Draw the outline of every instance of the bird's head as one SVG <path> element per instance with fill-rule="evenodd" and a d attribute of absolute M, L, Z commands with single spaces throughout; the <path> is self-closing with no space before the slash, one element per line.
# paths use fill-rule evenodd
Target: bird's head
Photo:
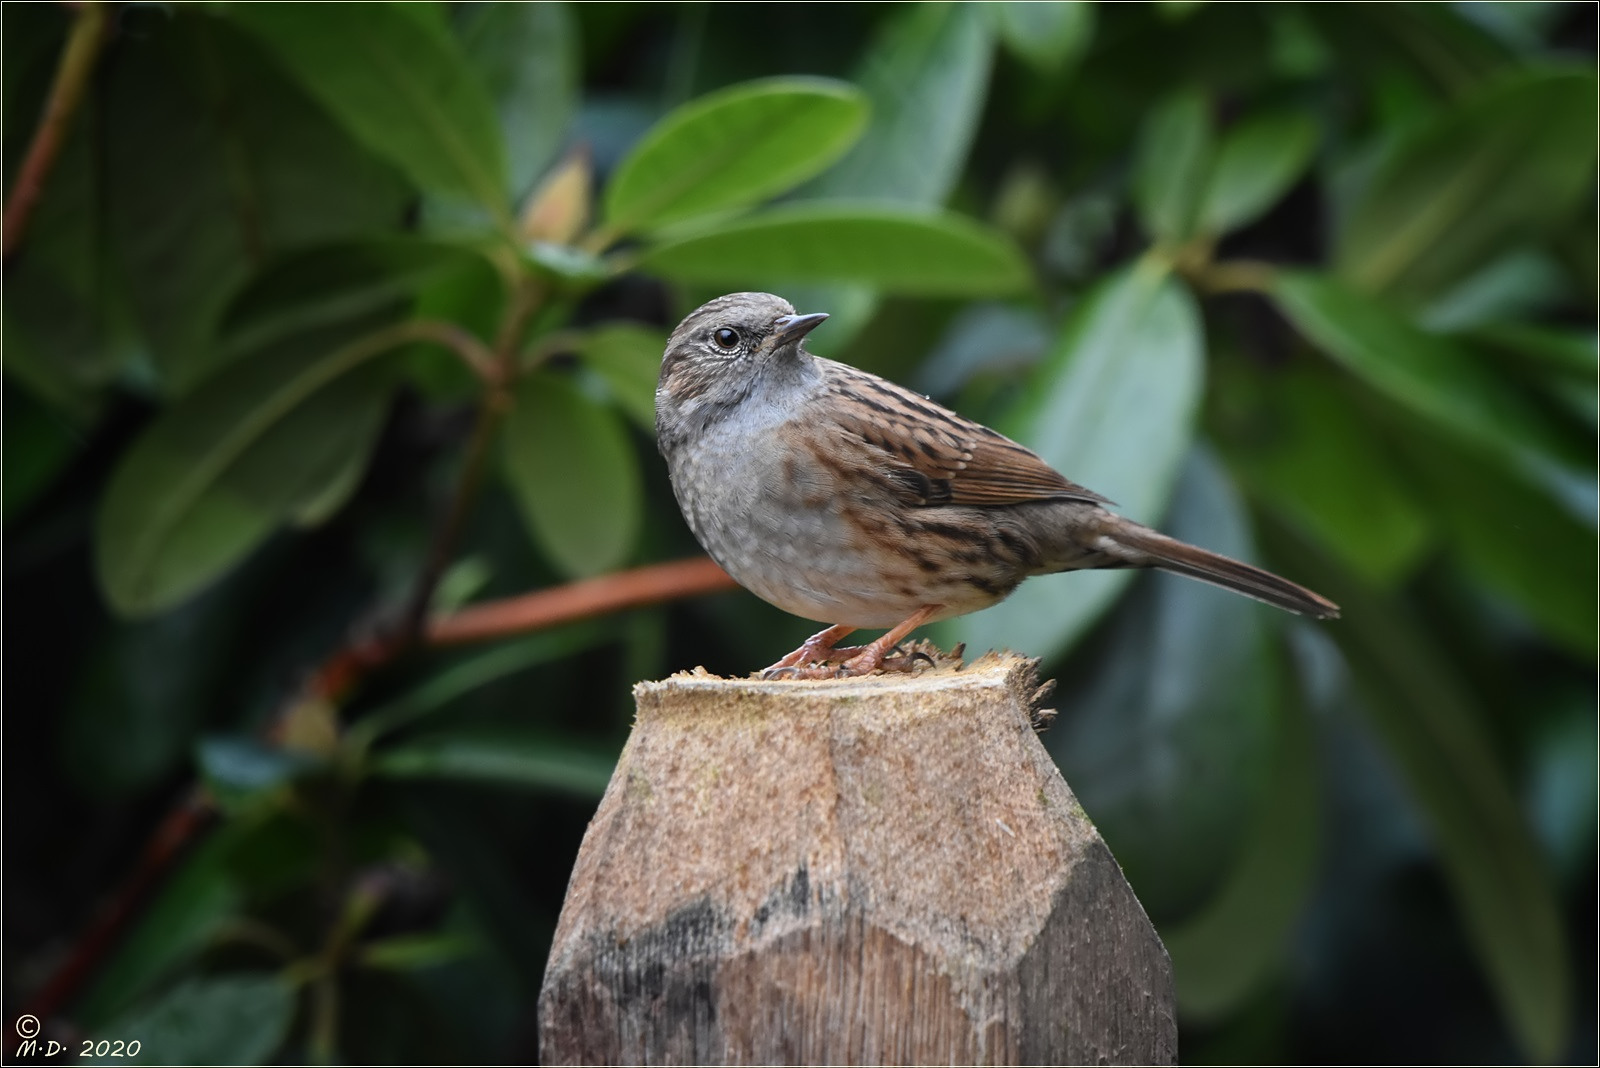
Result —
<path fill-rule="evenodd" d="M 802 370 L 807 355 L 802 346 L 803 337 L 828 317 L 825 313 L 799 315 L 788 301 L 769 293 L 745 292 L 721 296 L 692 311 L 673 331 L 664 353 L 657 390 L 658 428 L 670 417 L 686 416 L 693 409 L 705 419 L 720 409 L 732 408 L 760 386 Z"/>

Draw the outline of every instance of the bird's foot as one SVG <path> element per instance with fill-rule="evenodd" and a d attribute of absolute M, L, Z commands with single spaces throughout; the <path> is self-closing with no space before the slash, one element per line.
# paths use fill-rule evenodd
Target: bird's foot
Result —
<path fill-rule="evenodd" d="M 797 650 L 760 673 L 762 679 L 769 680 L 781 678 L 814 679 L 859 677 L 879 671 L 910 672 L 919 659 L 934 663 L 932 655 L 919 651 L 907 655 L 900 653 L 899 644 L 910 632 L 933 616 L 941 606 L 929 604 L 867 646 L 838 649 L 833 644 L 856 628 L 839 625 L 814 635 Z M 828 662 L 837 656 L 849 656 L 841 663 L 831 667 Z"/>
<path fill-rule="evenodd" d="M 857 653 L 866 647 L 848 647 L 844 649 L 835 649 L 835 643 L 857 629 L 844 625 L 836 625 L 811 636 L 797 649 L 759 673 L 760 678 L 766 680 L 788 677 L 812 677 L 796 674 L 801 670 L 823 662 L 836 655 Z"/>
<path fill-rule="evenodd" d="M 934 657 L 920 649 L 906 653 L 899 646 L 880 648 L 875 643 L 865 646 L 836 649 L 833 653 L 848 658 L 834 664 L 835 657 L 830 656 L 828 661 L 804 666 L 792 666 L 780 669 L 770 669 L 762 674 L 764 678 L 786 678 L 814 680 L 858 677 L 876 673 L 911 673 L 918 662 L 936 665 Z"/>

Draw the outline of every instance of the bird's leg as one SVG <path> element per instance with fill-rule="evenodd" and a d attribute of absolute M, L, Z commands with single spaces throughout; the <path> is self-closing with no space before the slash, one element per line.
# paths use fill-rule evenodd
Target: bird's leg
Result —
<path fill-rule="evenodd" d="M 818 679 L 866 675 L 885 667 L 885 658 L 910 632 L 924 623 L 943 606 L 927 604 L 910 617 L 865 647 L 858 653 L 835 669 L 813 662 L 812 666 L 803 666 L 799 663 L 768 669 L 772 678 L 780 673 L 789 677 L 804 679 Z M 889 669 L 900 671 L 910 671 L 917 657 L 896 657 Z"/>
<path fill-rule="evenodd" d="M 885 656 L 914 630 L 925 623 L 944 606 L 936 605 L 925 605 L 911 616 L 868 645 L 861 653 L 840 665 L 837 674 L 841 676 L 865 675 L 884 667 Z M 915 657 L 898 658 L 897 670 L 909 671 L 915 662 Z"/>
<path fill-rule="evenodd" d="M 762 671 L 760 676 L 766 679 L 775 678 L 794 669 L 825 660 L 833 653 L 835 644 L 858 628 L 841 624 L 828 628 L 808 638 L 799 648 Z"/>

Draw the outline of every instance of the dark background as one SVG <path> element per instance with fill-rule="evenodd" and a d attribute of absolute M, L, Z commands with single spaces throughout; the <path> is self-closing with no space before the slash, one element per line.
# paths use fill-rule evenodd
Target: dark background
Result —
<path fill-rule="evenodd" d="M 678 317 L 717 291 L 770 287 L 832 318 L 814 347 L 914 386 L 1033 445 L 1065 472 L 1178 536 L 1267 565 L 1340 601 L 1344 619 L 1318 626 L 1167 576 L 1055 577 L 936 636 L 1041 655 L 1062 715 L 1045 740 L 1164 935 L 1177 969 L 1185 1062 L 1595 1060 L 1595 19 L 1589 4 L 1183 5 L 443 5 L 110 7 L 76 116 L 5 273 L 5 1000 L 7 1020 L 46 1005 L 44 1038 L 141 1039 L 147 1061 L 524 1061 L 536 1055 L 535 995 L 573 856 L 629 725 L 631 682 L 695 665 L 737 675 L 774 660 L 813 628 L 737 591 L 612 614 L 454 650 L 398 654 L 345 690 L 318 689 L 315 669 L 346 647 L 392 634 L 468 470 L 483 475 L 432 601 L 436 611 L 699 552 L 678 514 L 645 418 L 662 339 Z M 872 110 L 855 149 L 727 209 L 771 199 L 894 202 L 966 216 L 1027 269 L 1008 291 L 951 253 L 951 279 L 933 286 L 838 238 L 823 275 L 805 275 L 768 247 L 730 247 L 719 278 L 651 254 L 728 222 L 712 211 L 665 230 L 642 221 L 591 242 L 611 181 L 658 119 L 707 92 L 778 74 L 822 75 L 855 84 Z M 298 424 L 250 445 L 188 520 L 162 526 L 160 508 L 297 363 L 396 322 L 451 321 L 495 347 L 519 285 L 542 295 L 510 340 L 516 403 L 477 460 L 468 446 L 487 387 L 441 346 L 412 344 L 304 402 Z M 85 8 L 6 4 L 4 48 L 7 204 L 69 36 Z M 141 859 L 200 783 L 207 800 L 167 863 Z M 156 538 L 173 579 L 142 588 L 128 575 L 139 538 Z M 104 947 L 84 938 L 109 906 L 129 917 Z M 495 177 L 489 192 L 443 167 L 453 153 Z M 673 156 L 737 159 L 741 145 L 710 142 Z M 545 223 L 517 222 L 529 199 L 548 208 Z"/>

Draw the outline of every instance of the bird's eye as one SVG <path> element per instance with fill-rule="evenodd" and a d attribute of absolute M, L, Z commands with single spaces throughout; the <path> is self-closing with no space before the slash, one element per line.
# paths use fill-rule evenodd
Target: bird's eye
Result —
<path fill-rule="evenodd" d="M 713 332 L 713 339 L 718 346 L 724 349 L 732 349 L 738 346 L 740 339 L 738 332 L 730 328 L 723 327 Z"/>

